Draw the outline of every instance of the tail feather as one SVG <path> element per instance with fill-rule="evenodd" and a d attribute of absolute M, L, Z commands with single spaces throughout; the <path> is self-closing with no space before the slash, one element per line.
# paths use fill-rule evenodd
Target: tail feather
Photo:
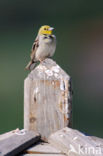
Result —
<path fill-rule="evenodd" d="M 35 66 L 36 62 L 30 61 L 25 68 L 27 70 L 33 70 Z"/>

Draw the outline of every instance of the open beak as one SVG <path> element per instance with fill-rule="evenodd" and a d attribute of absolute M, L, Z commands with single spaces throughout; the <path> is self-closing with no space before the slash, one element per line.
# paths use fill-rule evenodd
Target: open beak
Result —
<path fill-rule="evenodd" d="M 52 27 L 51 26 L 48 30 L 52 31 L 54 28 Z"/>

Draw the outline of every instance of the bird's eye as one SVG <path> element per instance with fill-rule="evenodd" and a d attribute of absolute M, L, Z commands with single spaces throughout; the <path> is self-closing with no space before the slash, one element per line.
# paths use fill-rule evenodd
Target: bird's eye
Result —
<path fill-rule="evenodd" d="M 46 30 L 46 28 L 43 29 Z"/>

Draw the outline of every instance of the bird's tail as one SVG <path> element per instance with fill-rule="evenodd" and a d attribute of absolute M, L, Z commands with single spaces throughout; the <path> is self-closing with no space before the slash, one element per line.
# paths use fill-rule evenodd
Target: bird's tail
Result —
<path fill-rule="evenodd" d="M 35 62 L 31 60 L 27 65 L 25 68 L 27 70 L 33 70 L 35 66 L 36 62 Z"/>

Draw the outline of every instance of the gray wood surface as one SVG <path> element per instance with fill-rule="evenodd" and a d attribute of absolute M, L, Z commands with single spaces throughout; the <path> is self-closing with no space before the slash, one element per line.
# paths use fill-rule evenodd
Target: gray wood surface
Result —
<path fill-rule="evenodd" d="M 24 82 L 24 128 L 29 130 L 33 130 L 38 132 L 41 134 L 42 138 L 46 140 L 50 134 L 66 126 L 71 126 L 71 118 L 72 120 L 71 113 L 71 104 L 72 98 L 71 81 L 70 76 L 63 70 L 54 61 L 50 59 L 46 59 L 40 64 L 32 71 L 30 73 Z"/>
<path fill-rule="evenodd" d="M 60 130 L 55 133 L 53 135 L 52 133 L 48 140 L 48 142 L 58 149 L 62 151 L 64 153 L 69 156 L 85 156 L 83 155 L 87 156 L 89 155 L 92 156 L 103 156 L 103 142 L 102 142 L 103 140 L 95 138 L 96 139 L 92 139 L 92 137 L 86 136 L 82 133 L 77 130 L 74 130 L 70 128 L 67 127 Z"/>
<path fill-rule="evenodd" d="M 40 136 L 39 134 L 32 131 L 28 131 L 23 130 L 16 132 L 14 132 L 16 133 L 11 136 L 7 138 L 0 141 L 0 156 L 14 156 L 28 147 L 32 146 L 31 145 L 39 140 L 40 140 Z"/>
<path fill-rule="evenodd" d="M 96 144 L 96 146 L 101 148 L 102 156 L 103 154 L 103 138 L 101 138 L 94 136 L 88 136 L 88 139 Z"/>
<path fill-rule="evenodd" d="M 26 153 L 39 154 L 64 154 L 62 152 L 51 145 L 50 144 L 41 142 L 42 143 L 40 143 L 35 146 L 31 147 L 26 150 Z"/>
<path fill-rule="evenodd" d="M 87 137 L 95 142 L 97 142 L 102 145 L 100 146 L 103 146 L 103 138 L 101 138 L 94 136 L 89 136 Z"/>
<path fill-rule="evenodd" d="M 8 132 L 7 132 L 3 134 L 0 134 L 0 141 L 8 138 L 14 135 L 16 134 L 14 134 L 15 130 L 12 131 Z"/>
<path fill-rule="evenodd" d="M 63 154 L 22 154 L 24 155 L 20 155 L 23 156 L 66 156 Z"/>

